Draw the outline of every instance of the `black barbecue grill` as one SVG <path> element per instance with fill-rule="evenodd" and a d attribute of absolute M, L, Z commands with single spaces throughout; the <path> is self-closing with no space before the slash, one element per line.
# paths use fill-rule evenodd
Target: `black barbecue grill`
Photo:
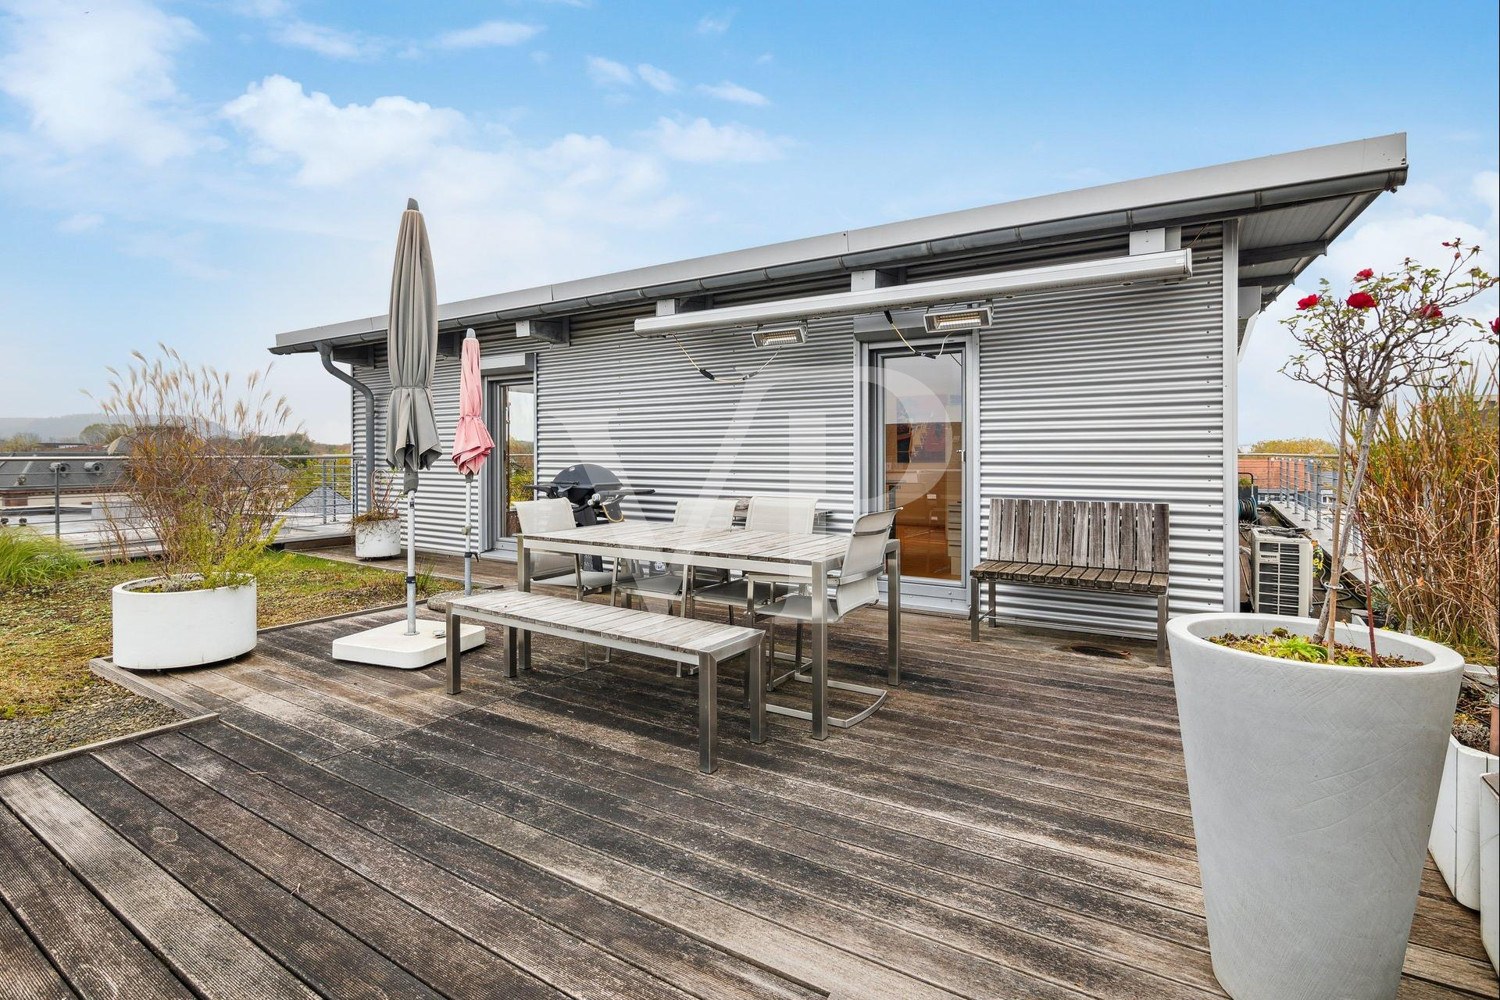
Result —
<path fill-rule="evenodd" d="M 640 489 L 623 486 L 618 476 L 606 468 L 595 464 L 581 463 L 561 469 L 548 484 L 533 485 L 533 490 L 544 497 L 566 499 L 571 503 L 576 526 L 588 526 L 604 521 L 619 522 L 622 518 L 620 502 L 623 497 L 631 495 L 641 496 L 655 494 L 655 489 Z"/>

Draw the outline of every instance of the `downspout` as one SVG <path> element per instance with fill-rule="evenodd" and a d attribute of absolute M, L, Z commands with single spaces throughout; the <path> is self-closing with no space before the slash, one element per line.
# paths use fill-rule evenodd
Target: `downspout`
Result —
<path fill-rule="evenodd" d="M 365 401 L 365 461 L 367 500 L 366 512 L 374 508 L 374 485 L 373 472 L 375 465 L 375 412 L 374 397 L 372 389 L 349 374 L 336 367 L 332 359 L 332 344 L 327 341 L 319 341 L 317 347 L 323 367 L 331 374 L 361 394 Z"/>

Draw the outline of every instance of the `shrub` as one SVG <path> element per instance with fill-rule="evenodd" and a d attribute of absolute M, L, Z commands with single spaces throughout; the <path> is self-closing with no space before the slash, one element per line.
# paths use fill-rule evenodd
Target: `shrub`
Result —
<path fill-rule="evenodd" d="M 1374 434 L 1388 409 L 1407 391 L 1439 391 L 1469 364 L 1465 354 L 1485 328 L 1477 319 L 1459 314 L 1458 309 L 1496 285 L 1496 279 L 1477 264 L 1480 249 L 1455 240 L 1442 243 L 1452 256 L 1443 266 L 1425 266 L 1408 257 L 1392 272 L 1377 275 L 1371 267 L 1354 274 L 1351 295 L 1337 296 L 1326 278 L 1320 282 L 1319 292 L 1297 301 L 1297 313 L 1284 322 L 1300 349 L 1281 370 L 1294 379 L 1325 389 L 1337 403 L 1339 458 L 1335 489 L 1337 507 L 1332 526 L 1332 561 L 1317 635 L 1325 644 L 1332 643 L 1345 557 L 1355 521 L 1369 529 L 1369 518 L 1361 518 L 1360 507 Z"/>
<path fill-rule="evenodd" d="M 83 561 L 75 549 L 69 545 L 30 529 L 5 527 L 0 529 L 0 588 L 34 589 L 73 575 L 83 567 Z"/>
<path fill-rule="evenodd" d="M 1387 600 L 1404 627 L 1492 663 L 1500 640 L 1500 471 L 1500 416 L 1495 401 L 1500 382 L 1493 364 L 1486 371 L 1472 370 L 1445 388 L 1420 392 L 1412 399 L 1384 411 L 1374 429 L 1366 482 L 1361 497 L 1366 543 Z"/>
<path fill-rule="evenodd" d="M 276 397 L 263 387 L 264 371 L 253 372 L 238 389 L 229 375 L 208 366 L 191 366 L 164 344 L 159 357 L 150 360 L 136 351 L 132 365 L 123 373 L 109 368 L 111 395 L 100 403 L 109 420 L 123 427 L 129 456 L 120 480 L 124 491 L 154 533 L 163 550 L 163 589 L 212 588 L 241 582 L 273 538 L 293 492 L 293 473 L 266 457 L 269 448 L 287 428 L 291 415 L 284 397 Z"/>

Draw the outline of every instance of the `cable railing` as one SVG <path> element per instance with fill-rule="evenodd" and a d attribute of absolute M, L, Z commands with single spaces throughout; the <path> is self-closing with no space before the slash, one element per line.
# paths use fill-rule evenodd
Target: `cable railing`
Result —
<path fill-rule="evenodd" d="M 1261 503 L 1276 503 L 1284 515 L 1301 522 L 1298 526 L 1321 532 L 1331 532 L 1337 505 L 1337 480 L 1338 460 L 1336 456 L 1274 453 L 1241 453 L 1238 457 L 1238 468 L 1242 483 L 1248 477 Z M 1363 544 L 1357 526 L 1351 526 L 1352 553 L 1358 554 Z"/>
<path fill-rule="evenodd" d="M 27 525 L 36 528 L 50 520 L 51 534 L 60 539 L 83 518 L 94 521 L 112 518 L 128 521 L 134 516 L 124 488 L 130 455 L 91 454 L 83 451 L 61 451 L 52 453 L 0 454 L 0 525 Z M 307 528 L 345 523 L 368 506 L 364 471 L 349 453 L 269 454 L 214 459 L 227 462 L 274 462 L 286 470 L 288 506 L 275 513 L 290 526 Z"/>

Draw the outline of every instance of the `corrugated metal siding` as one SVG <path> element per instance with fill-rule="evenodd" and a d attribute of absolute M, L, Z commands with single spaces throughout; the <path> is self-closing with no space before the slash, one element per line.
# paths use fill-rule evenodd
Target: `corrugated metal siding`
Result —
<path fill-rule="evenodd" d="M 458 553 L 463 551 L 462 530 L 464 515 L 464 480 L 450 460 L 449 451 L 457 422 L 460 361 L 458 357 L 439 356 L 434 372 L 432 392 L 434 410 L 443 453 L 432 468 L 422 473 L 417 500 L 417 543 L 419 548 Z M 376 474 L 378 486 L 384 471 L 385 420 L 390 384 L 385 348 L 381 346 L 376 349 L 373 368 L 354 366 L 352 374 L 371 388 L 375 397 Z M 355 456 L 364 456 L 364 408 L 361 395 L 352 392 L 352 428 Z M 487 355 L 516 352 L 519 342 L 512 334 L 487 334 L 480 337 L 483 353 Z M 480 486 L 477 480 L 474 486 L 476 525 L 481 521 Z"/>
<path fill-rule="evenodd" d="M 979 495 L 1166 500 L 1172 504 L 1172 609 L 1176 613 L 1222 608 L 1224 523 L 1223 292 L 1221 247 L 1216 229 L 1196 238 L 1194 278 L 1177 284 L 1044 292 L 995 303 L 996 327 L 979 337 Z M 571 346 L 541 349 L 537 359 L 539 480 L 578 460 L 597 462 L 658 493 L 626 508 L 632 515 L 664 520 L 683 496 L 785 492 L 819 495 L 834 504 L 833 528 L 846 529 L 856 501 L 856 353 L 850 319 L 812 323 L 808 344 L 785 350 L 762 375 L 743 385 L 712 384 L 695 373 L 669 339 L 640 339 L 631 331 L 630 318 L 646 311 L 639 305 L 574 318 Z M 1027 621 L 1141 635 L 1154 629 L 1154 604 L 1145 600 L 1038 588 L 1004 588 L 1001 609 Z M 418 547 L 460 553 L 464 483 L 445 455 L 423 478 L 418 507 Z M 750 371 L 767 357 L 742 332 L 685 340 L 698 362 L 717 372 Z M 458 358 L 439 358 L 433 402 L 443 442 L 450 443 L 457 415 Z M 378 450 L 383 448 L 388 376 L 382 347 L 373 367 L 353 371 L 376 392 Z M 509 331 L 482 334 L 485 355 L 514 352 L 523 347 Z M 355 395 L 352 426 L 356 455 L 363 450 L 363 408 Z M 1078 247 L 1086 255 L 1122 251 L 1110 240 Z M 981 523 L 977 551 L 989 525 Z"/>
<path fill-rule="evenodd" d="M 615 470 L 632 485 L 658 490 L 625 509 L 655 519 L 668 519 L 678 499 L 691 496 L 785 493 L 817 495 L 832 505 L 830 525 L 847 528 L 854 501 L 854 350 L 851 321 L 845 319 L 811 324 L 808 344 L 785 349 L 765 370 L 743 385 L 712 383 L 696 373 L 670 338 L 639 339 L 627 324 L 575 325 L 570 348 L 547 353 L 538 359 L 538 480 L 544 481 L 569 464 L 590 460 Z M 767 361 L 771 352 L 753 348 L 748 332 L 688 337 L 682 341 L 699 365 L 719 374 L 748 373 Z"/>
<path fill-rule="evenodd" d="M 1028 295 L 995 303 L 995 328 L 980 337 L 980 494 L 986 499 L 997 496 L 1168 501 L 1171 506 L 1171 606 L 1174 614 L 1223 609 L 1224 553 L 1223 257 L 1217 229 L 1201 234 L 1194 244 L 1194 277 L 1174 284 L 1072 290 Z M 1035 587 L 1001 587 L 998 601 L 1005 616 L 1096 630 L 1145 635 L 1155 629 L 1154 601 Z M 988 509 L 981 510 L 981 539 L 988 537 Z"/>

